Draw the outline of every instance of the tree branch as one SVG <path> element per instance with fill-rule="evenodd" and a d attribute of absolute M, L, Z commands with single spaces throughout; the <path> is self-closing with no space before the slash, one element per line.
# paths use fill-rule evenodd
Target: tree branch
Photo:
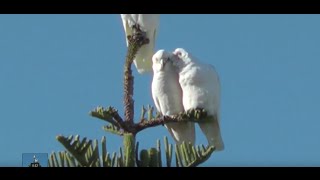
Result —
<path fill-rule="evenodd" d="M 128 36 L 128 41 L 129 43 L 128 48 L 125 65 L 124 66 L 124 99 L 125 117 L 125 121 L 130 123 L 127 124 L 133 125 L 134 123 L 134 119 L 133 121 L 134 115 L 134 101 L 132 97 L 133 97 L 133 90 L 134 78 L 132 74 L 131 66 L 135 57 L 135 56 L 138 51 L 144 44 L 148 44 L 149 42 L 144 33 L 139 29 L 135 29 L 135 32 L 133 36 Z"/>
<path fill-rule="evenodd" d="M 198 154 L 200 154 L 200 156 L 196 156 L 197 158 L 193 161 L 187 164 L 187 167 L 196 167 L 201 164 L 208 160 L 215 149 L 213 146 L 210 146 L 206 148 L 203 148 L 202 152 Z M 193 151 L 192 153 L 194 153 Z"/>
<path fill-rule="evenodd" d="M 94 110 L 90 112 L 90 115 L 106 121 L 116 127 L 117 129 L 105 126 L 103 130 L 111 131 L 116 134 L 121 135 L 125 132 L 131 133 L 135 135 L 136 134 L 141 131 L 148 128 L 166 124 L 166 123 L 179 122 L 183 123 L 184 122 L 193 122 L 198 123 L 200 119 L 202 123 L 203 122 L 212 118 L 212 117 L 207 115 L 207 112 L 203 109 L 197 108 L 199 109 L 192 109 L 187 112 L 182 112 L 177 115 L 167 116 L 157 117 L 159 116 L 153 117 L 153 108 L 149 105 L 147 110 L 143 108 L 142 112 L 143 114 L 147 112 L 148 116 L 147 119 L 142 115 L 139 123 L 135 123 L 131 124 L 131 121 L 123 121 L 118 112 L 115 108 L 111 107 L 106 108 L 98 107 Z"/>
<path fill-rule="evenodd" d="M 104 130 L 111 133 L 121 136 L 123 136 L 123 130 L 113 125 L 105 125 L 107 126 L 103 126 L 103 130 Z"/>
<path fill-rule="evenodd" d="M 111 107 L 105 108 L 101 107 L 97 107 L 97 108 L 90 112 L 90 115 L 94 117 L 96 117 L 102 120 L 104 120 L 117 127 L 118 128 L 126 129 L 125 128 L 124 122 L 123 120 L 118 113 L 118 112 L 115 108 Z"/>
<path fill-rule="evenodd" d="M 166 124 L 166 123 L 177 122 L 194 122 L 198 123 L 200 119 L 203 123 L 203 121 L 212 118 L 212 117 L 207 115 L 207 112 L 203 109 L 199 109 L 201 108 L 197 109 L 192 109 L 185 113 L 179 113 L 178 115 L 168 116 L 163 116 L 159 118 L 151 118 L 153 119 L 146 121 L 148 120 L 141 121 L 138 123 L 136 123 L 134 128 L 136 132 L 137 133 L 147 128 L 153 127 Z"/>

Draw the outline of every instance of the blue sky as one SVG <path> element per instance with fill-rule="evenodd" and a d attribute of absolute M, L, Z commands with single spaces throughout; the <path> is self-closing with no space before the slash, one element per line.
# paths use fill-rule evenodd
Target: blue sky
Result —
<path fill-rule="evenodd" d="M 215 66 L 220 76 L 222 88 L 221 107 L 221 118 L 222 133 L 225 144 L 225 151 L 215 153 L 201 166 L 320 166 L 320 123 L 319 119 L 320 91 L 319 77 L 320 57 L 320 15 L 161 15 L 159 32 L 156 43 L 156 49 L 165 49 L 171 51 L 179 47 L 185 48 L 200 60 Z M 63 146 L 54 139 L 57 134 L 70 135 L 78 135 L 100 140 L 102 136 L 107 136 L 108 151 L 117 151 L 122 142 L 120 137 L 102 131 L 104 122 L 89 116 L 88 112 L 99 105 L 116 107 L 123 114 L 122 96 L 122 80 L 123 66 L 126 49 L 124 32 L 119 15 L 0 15 L 0 147 L 0 166 L 21 166 L 22 153 L 47 153 L 63 150 Z M 151 93 L 152 74 L 141 76 L 134 69 L 135 79 L 135 100 L 136 114 L 138 118 L 142 105 L 153 104 Z M 169 135 L 163 126 L 142 131 L 137 137 L 142 148 L 149 148 L 156 145 L 156 139 Z M 206 143 L 198 128 L 198 143 Z"/>

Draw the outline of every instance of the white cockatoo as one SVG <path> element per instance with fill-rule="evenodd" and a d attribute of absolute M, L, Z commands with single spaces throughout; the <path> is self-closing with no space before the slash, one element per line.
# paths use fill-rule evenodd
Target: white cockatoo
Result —
<path fill-rule="evenodd" d="M 201 108 L 205 109 L 209 115 L 214 116 L 209 121 L 205 121 L 201 122 L 201 119 L 198 123 L 202 131 L 205 135 L 208 141 L 209 145 L 213 145 L 218 152 L 224 149 L 224 144 L 221 136 L 220 127 L 220 83 L 218 75 L 215 69 L 212 65 L 202 63 L 185 50 L 181 48 L 177 48 L 173 53 L 173 57 L 169 59 L 173 59 L 173 64 L 177 71 L 179 75 L 179 82 L 181 86 L 183 94 L 183 106 L 185 111 L 192 109 Z"/>
<path fill-rule="evenodd" d="M 137 53 L 134 62 L 138 72 L 141 74 L 149 72 L 153 71 L 152 70 L 152 61 L 151 59 L 154 53 L 155 43 L 160 16 L 159 14 L 121 14 L 121 16 L 126 36 L 126 42 L 128 47 L 128 41 L 127 36 L 132 35 L 134 31 L 133 28 L 134 26 L 144 32 L 146 36 L 149 40 L 149 43 L 142 46 Z"/>
<path fill-rule="evenodd" d="M 168 59 L 172 56 L 172 52 L 167 52 L 163 50 L 159 50 L 153 55 L 152 60 L 153 64 L 152 66 L 153 70 L 152 91 L 152 96 L 156 107 L 159 112 L 163 115 L 175 115 L 179 113 L 184 111 L 182 100 L 182 90 L 179 83 L 178 74 L 174 68 L 171 61 Z M 177 144 L 181 144 L 184 140 L 187 143 L 191 142 L 193 145 L 195 142 L 195 128 L 194 123 L 190 122 L 174 122 L 165 124 L 165 126 Z"/>

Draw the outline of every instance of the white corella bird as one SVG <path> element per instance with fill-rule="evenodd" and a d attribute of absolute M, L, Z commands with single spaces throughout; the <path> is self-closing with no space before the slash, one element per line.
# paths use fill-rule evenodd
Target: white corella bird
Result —
<path fill-rule="evenodd" d="M 224 149 L 224 145 L 220 130 L 220 83 L 218 75 L 215 69 L 212 65 L 202 63 L 185 50 L 181 48 L 177 48 L 173 53 L 173 57 L 171 58 L 176 69 L 179 75 L 179 82 L 181 86 L 183 94 L 183 106 L 185 111 L 193 109 L 201 108 L 205 109 L 210 116 L 214 117 L 209 120 L 205 121 L 199 121 L 199 125 L 201 130 L 205 135 L 208 141 L 209 145 L 213 145 L 217 151 L 221 151 Z"/>
<path fill-rule="evenodd" d="M 128 47 L 128 41 L 127 36 L 132 35 L 134 31 L 133 27 L 139 28 L 141 31 L 145 33 L 147 38 L 149 39 L 149 43 L 142 46 L 137 53 L 134 62 L 138 72 L 141 74 L 149 72 L 153 71 L 152 70 L 152 60 L 151 60 L 154 53 L 155 43 L 160 16 L 159 14 L 121 14 L 121 16 L 126 36 L 126 42 Z"/>
<path fill-rule="evenodd" d="M 175 115 L 179 113 L 184 111 L 182 100 L 182 90 L 179 83 L 179 79 L 178 74 L 174 68 L 169 58 L 172 57 L 172 53 L 163 50 L 159 50 L 153 55 L 152 60 L 153 64 L 152 66 L 153 70 L 152 91 L 152 96 L 156 107 L 158 111 L 163 115 Z M 177 144 L 181 144 L 184 140 L 187 143 L 191 142 L 193 145 L 195 142 L 195 128 L 194 123 L 188 122 L 174 122 L 165 124 L 165 126 Z"/>

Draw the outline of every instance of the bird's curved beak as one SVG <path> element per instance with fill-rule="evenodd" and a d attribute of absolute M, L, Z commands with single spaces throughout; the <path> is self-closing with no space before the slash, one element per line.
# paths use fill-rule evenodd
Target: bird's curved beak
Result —
<path fill-rule="evenodd" d="M 161 59 L 160 63 L 161 67 L 160 69 L 162 70 L 164 67 L 166 63 L 166 60 L 165 59 Z"/>

